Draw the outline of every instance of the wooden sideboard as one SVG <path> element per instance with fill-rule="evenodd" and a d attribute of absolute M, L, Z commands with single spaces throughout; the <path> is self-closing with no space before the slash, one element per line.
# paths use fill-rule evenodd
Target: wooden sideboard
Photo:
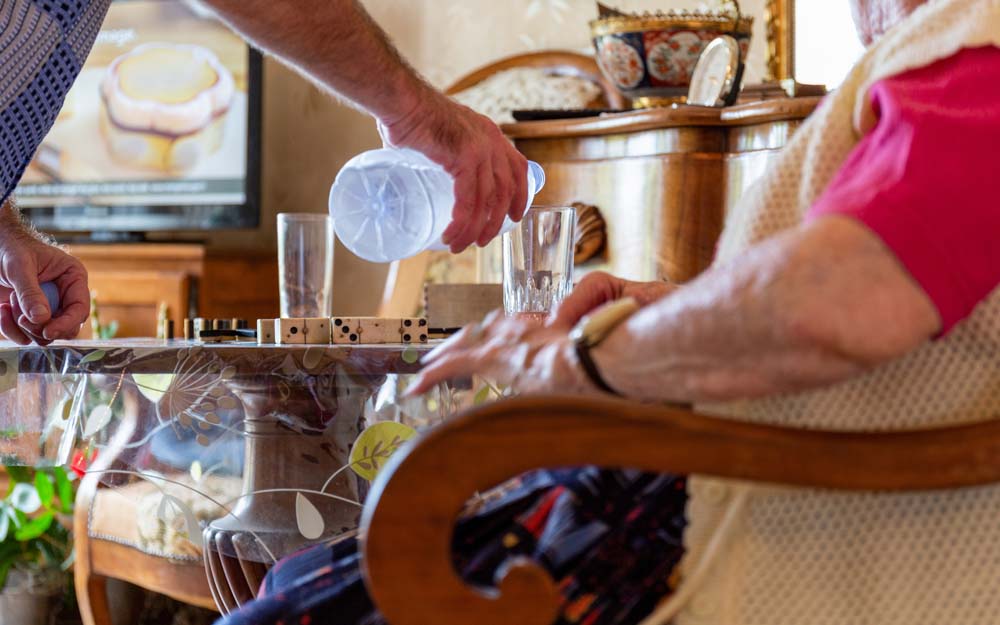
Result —
<path fill-rule="evenodd" d="M 632 280 L 668 279 L 677 283 L 689 280 L 709 266 L 727 214 L 751 184 L 759 178 L 805 118 L 817 107 L 820 98 L 800 98 L 761 101 L 722 109 L 691 107 L 651 109 L 579 119 L 526 122 L 506 125 L 502 128 L 524 155 L 545 167 L 547 182 L 535 203 L 548 205 L 580 202 L 598 207 L 606 222 L 606 250 L 604 256 L 588 263 L 583 269 L 603 269 Z M 481 278 L 489 282 L 491 260 L 487 260 Z"/>
<path fill-rule="evenodd" d="M 118 337 L 155 337 L 158 310 L 163 305 L 167 306 L 168 317 L 177 321 L 190 317 L 259 319 L 276 317 L 278 313 L 278 284 L 276 256 L 274 252 L 215 251 L 194 243 L 139 243 L 135 244 L 85 244 L 70 246 L 69 251 L 80 259 L 88 270 L 90 287 L 96 293 L 101 323 L 106 324 L 113 320 L 119 323 Z M 86 323 L 80 338 L 91 338 L 91 327 Z"/>

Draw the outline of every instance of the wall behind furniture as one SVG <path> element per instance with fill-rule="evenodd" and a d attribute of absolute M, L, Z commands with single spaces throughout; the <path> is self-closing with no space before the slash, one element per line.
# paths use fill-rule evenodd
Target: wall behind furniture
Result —
<path fill-rule="evenodd" d="M 542 49 L 590 50 L 588 21 L 597 16 L 594 0 L 362 0 L 408 61 L 435 85 L 443 88 L 464 74 L 504 56 Z M 329 187 L 340 167 L 353 155 L 381 145 L 372 119 L 337 101 L 271 58 L 265 64 L 263 199 L 261 225 L 258 229 L 216 234 L 208 240 L 213 248 L 227 250 L 275 250 L 275 217 L 278 212 L 325 212 Z M 335 271 L 334 309 L 338 315 L 372 314 L 381 297 L 386 268 L 361 261 L 344 250 L 338 248 Z M 763 74 L 766 46 L 763 30 L 763 0 L 742 0 L 743 11 L 756 17 L 755 33 L 748 70 L 748 82 L 758 82 Z M 608 3 L 629 11 L 718 6 L 716 2 L 685 2 L 681 0 L 613 0 Z"/>
<path fill-rule="evenodd" d="M 433 83 L 440 87 L 446 86 L 470 71 L 504 56 L 541 49 L 569 49 L 590 53 L 592 49 L 588 22 L 597 17 L 596 2 L 592 0 L 408 0 L 363 0 L 365 6 L 394 39 L 404 56 Z M 748 82 L 760 82 L 764 72 L 766 52 L 764 21 L 764 0 L 741 0 L 740 5 L 744 12 L 755 17 L 754 40 L 748 65 Z M 718 0 L 602 0 L 607 4 L 626 11 L 643 11 L 718 8 L 722 3 Z"/>

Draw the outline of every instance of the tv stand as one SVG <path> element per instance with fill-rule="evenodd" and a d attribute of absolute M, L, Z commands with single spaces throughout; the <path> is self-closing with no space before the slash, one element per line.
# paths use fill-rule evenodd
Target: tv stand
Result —
<path fill-rule="evenodd" d="M 83 235 L 76 235 L 66 238 L 65 243 L 76 244 L 96 243 L 101 244 L 126 243 L 143 243 L 147 242 L 146 234 L 142 232 L 114 231 L 96 231 Z"/>
<path fill-rule="evenodd" d="M 175 332 L 181 333 L 180 320 L 191 317 L 265 319 L 278 317 L 278 283 L 276 254 L 270 250 L 216 250 L 210 253 L 202 243 L 101 243 L 89 237 L 68 246 L 68 251 L 82 261 L 89 273 L 89 285 L 96 295 L 101 323 L 119 322 L 119 338 L 156 336 L 159 309 L 166 305 L 168 317 L 175 320 Z M 88 323 L 81 336 L 86 339 L 91 335 Z"/>

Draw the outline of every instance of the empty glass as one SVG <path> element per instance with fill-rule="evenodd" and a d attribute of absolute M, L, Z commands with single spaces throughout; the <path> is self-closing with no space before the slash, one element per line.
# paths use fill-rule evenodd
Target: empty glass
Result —
<path fill-rule="evenodd" d="M 518 226 L 503 236 L 503 278 L 505 311 L 509 315 L 529 315 L 546 316 L 572 291 L 574 259 L 576 214 L 573 207 L 532 207 Z"/>
<path fill-rule="evenodd" d="M 314 213 L 282 213 L 277 216 L 280 305 L 280 313 L 282 318 L 319 318 L 332 316 L 332 295 L 334 244 L 333 220 L 328 214 Z"/>

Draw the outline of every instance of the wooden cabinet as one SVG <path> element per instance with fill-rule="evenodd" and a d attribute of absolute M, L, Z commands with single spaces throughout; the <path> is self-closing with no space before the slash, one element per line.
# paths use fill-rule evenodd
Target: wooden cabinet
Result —
<path fill-rule="evenodd" d="M 210 318 L 241 318 L 249 320 L 277 318 L 279 314 L 278 268 L 276 251 L 264 252 L 211 252 L 206 258 L 199 296 L 199 315 Z"/>
<path fill-rule="evenodd" d="M 547 182 L 535 203 L 560 205 L 578 202 L 598 207 L 606 222 L 606 256 L 584 269 L 599 268 L 635 280 L 669 279 L 677 283 L 690 280 L 710 264 L 727 213 L 785 146 L 796 128 L 817 106 L 819 98 L 771 100 L 721 109 L 694 107 L 652 109 L 581 119 L 517 123 L 502 127 L 524 155 L 545 167 Z"/>
<path fill-rule="evenodd" d="M 152 337 L 156 335 L 156 323 L 160 307 L 166 305 L 168 317 L 178 323 L 184 318 L 200 316 L 215 318 L 272 318 L 278 315 L 278 297 L 276 257 L 273 252 L 214 252 L 198 244 L 174 244 L 142 243 L 138 244 L 86 244 L 71 246 L 69 251 L 80 259 L 88 270 L 91 290 L 96 293 L 101 321 L 104 325 L 115 319 L 119 325 L 118 337 Z M 82 338 L 91 338 L 91 329 L 88 323 L 81 333 Z"/>
<path fill-rule="evenodd" d="M 80 259 L 88 270 L 90 288 L 96 295 L 99 307 L 100 320 L 104 325 L 115 319 L 119 324 L 118 337 L 156 337 L 156 323 L 160 306 L 165 304 L 170 318 L 182 319 L 197 310 L 196 289 L 204 271 L 205 248 L 195 244 L 85 244 L 72 246 L 69 251 Z M 86 323 L 80 338 L 91 338 L 91 325 Z"/>

